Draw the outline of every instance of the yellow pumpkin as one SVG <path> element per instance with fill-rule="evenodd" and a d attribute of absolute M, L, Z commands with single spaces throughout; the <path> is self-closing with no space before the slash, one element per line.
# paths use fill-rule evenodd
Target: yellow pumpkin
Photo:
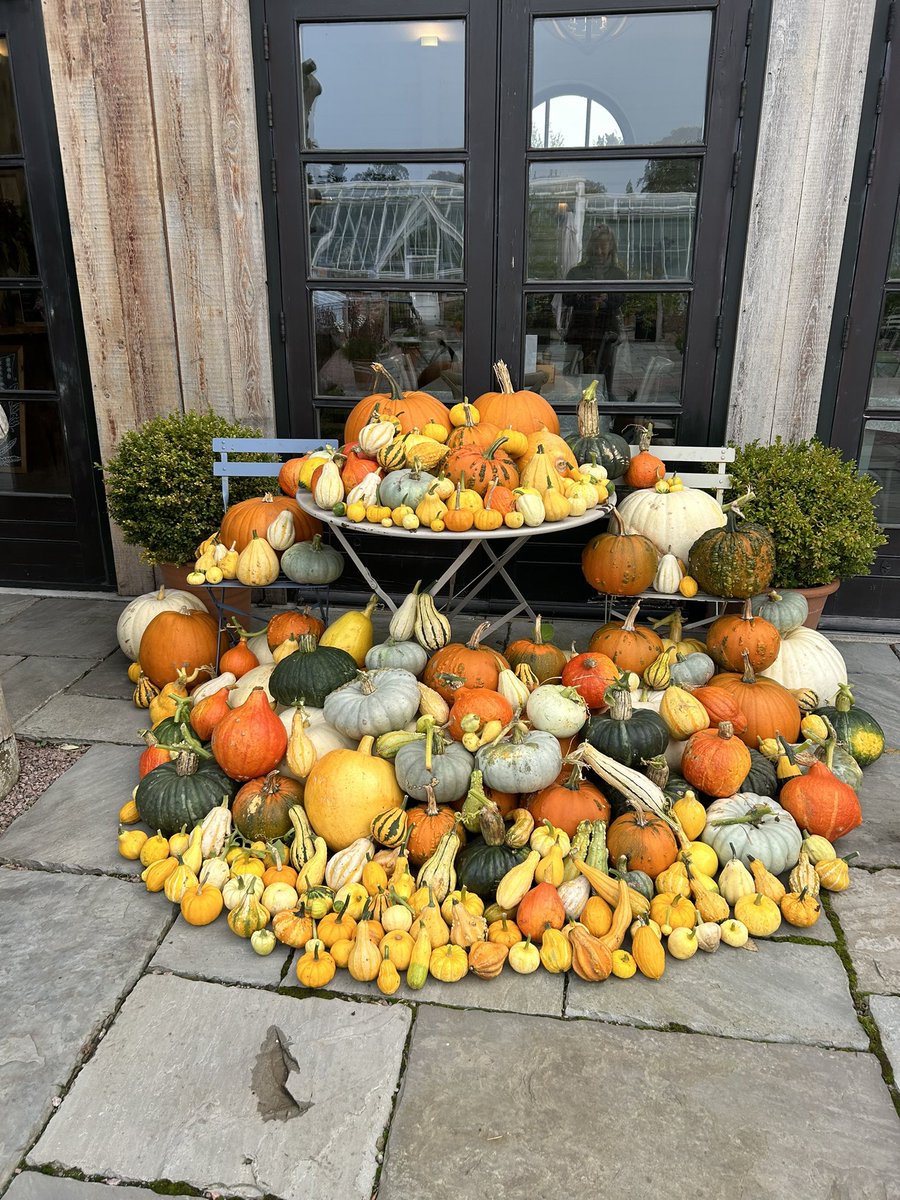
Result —
<path fill-rule="evenodd" d="M 456 982 L 463 978 L 468 972 L 468 958 L 466 950 L 462 947 L 448 942 L 448 943 L 432 951 L 429 960 L 429 972 L 433 977 L 441 982 L 450 983 Z"/>
<path fill-rule="evenodd" d="M 312 989 L 321 988 L 331 981 L 334 976 L 336 968 L 336 963 L 331 953 L 316 946 L 312 951 L 308 951 L 301 956 L 297 963 L 296 972 L 298 980 L 303 987 Z"/>
<path fill-rule="evenodd" d="M 344 849 L 356 840 L 370 836 L 372 820 L 389 807 L 400 807 L 404 799 L 391 763 L 373 756 L 374 738 L 364 737 L 356 750 L 338 749 L 330 751 L 317 760 L 306 781 L 304 795 L 304 808 L 314 831 L 323 838 L 332 851 Z"/>
<path fill-rule="evenodd" d="M 699 801 L 693 791 L 688 791 L 672 805 L 672 811 L 681 826 L 686 837 L 692 842 L 699 838 L 705 826 L 707 818 L 705 808 Z"/>
<path fill-rule="evenodd" d="M 364 668 L 366 655 L 374 643 L 374 627 L 372 621 L 372 616 L 378 601 L 377 595 L 373 595 L 364 610 L 347 612 L 331 624 L 322 635 L 318 644 L 342 649 L 353 657 L 360 669 Z M 390 518 L 390 510 L 386 510 L 386 516 Z"/>
<path fill-rule="evenodd" d="M 775 933 L 781 925 L 782 918 L 778 903 L 762 893 L 756 893 L 739 897 L 734 907 L 734 917 L 746 927 L 752 937 L 768 937 Z"/>
<path fill-rule="evenodd" d="M 278 556 L 265 538 L 260 538 L 255 530 L 250 541 L 237 559 L 236 578 L 247 587 L 265 587 L 271 585 L 278 577 L 280 569 Z"/>

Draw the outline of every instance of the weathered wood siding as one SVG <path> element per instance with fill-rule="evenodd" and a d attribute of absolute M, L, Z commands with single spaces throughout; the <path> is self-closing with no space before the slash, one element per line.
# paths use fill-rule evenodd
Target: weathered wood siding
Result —
<path fill-rule="evenodd" d="M 120 436 L 156 414 L 207 408 L 272 431 L 274 425 L 264 249 L 248 5 L 216 0 L 42 0 L 61 150 L 102 457 L 112 454 Z M 150 573 L 112 529 L 120 591 L 133 593 L 151 585 Z"/>
<path fill-rule="evenodd" d="M 815 430 L 853 167 L 875 7 L 874 0 L 775 0 L 774 5 L 731 392 L 729 436 L 737 440 L 809 437 Z"/>

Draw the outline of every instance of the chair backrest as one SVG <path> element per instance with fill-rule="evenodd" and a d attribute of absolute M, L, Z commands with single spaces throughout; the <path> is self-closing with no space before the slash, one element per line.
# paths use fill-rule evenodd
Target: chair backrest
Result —
<path fill-rule="evenodd" d="M 678 474 L 686 486 L 714 491 L 717 499 L 721 504 L 725 492 L 731 485 L 731 477 L 726 467 L 735 460 L 736 448 L 727 446 L 705 447 L 693 447 L 662 445 L 654 448 L 667 465 L 675 463 L 700 464 L 717 463 L 717 473 L 686 471 L 678 470 Z M 629 447 L 632 455 L 638 454 L 640 447 L 633 445 Z"/>
<path fill-rule="evenodd" d="M 222 479 L 223 508 L 227 510 L 229 499 L 229 479 L 235 477 L 277 477 L 283 462 L 237 462 L 229 460 L 229 454 L 261 453 L 279 455 L 286 458 L 300 455 L 330 444 L 326 439 L 272 439 L 249 437 L 245 438 L 216 438 L 211 442 L 214 456 L 213 475 Z"/>

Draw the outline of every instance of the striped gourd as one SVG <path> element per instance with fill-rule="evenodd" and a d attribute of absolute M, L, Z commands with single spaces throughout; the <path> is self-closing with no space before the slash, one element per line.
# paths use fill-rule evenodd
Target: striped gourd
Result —
<path fill-rule="evenodd" d="M 649 809 L 656 816 L 670 826 L 681 845 L 686 846 L 688 841 L 679 823 L 668 814 L 668 802 L 663 791 L 644 774 L 619 762 L 595 749 L 589 742 L 580 745 L 575 753 L 593 771 L 608 783 L 622 793 L 630 805 L 637 809 Z"/>
<path fill-rule="evenodd" d="M 383 846 L 392 848 L 401 844 L 406 834 L 407 824 L 407 815 L 404 809 L 397 806 L 384 810 L 373 819 L 371 829 L 373 839 Z"/>

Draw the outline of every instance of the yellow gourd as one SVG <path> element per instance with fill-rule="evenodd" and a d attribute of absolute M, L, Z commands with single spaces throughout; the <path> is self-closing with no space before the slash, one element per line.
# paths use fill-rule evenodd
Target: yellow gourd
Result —
<path fill-rule="evenodd" d="M 334 976 L 337 965 L 333 956 L 326 950 L 320 950 L 317 945 L 312 951 L 308 951 L 301 956 L 297 962 L 296 971 L 298 980 L 303 987 L 313 989 L 321 988 L 329 983 Z"/>
<path fill-rule="evenodd" d="M 407 986 L 413 990 L 420 990 L 424 985 L 428 977 L 432 948 L 427 929 L 422 924 L 415 939 L 406 977 Z"/>
<path fill-rule="evenodd" d="M 369 938 L 369 921 L 361 921 L 357 927 L 355 940 L 348 959 L 347 967 L 352 977 L 358 981 L 363 982 L 375 980 L 379 972 L 381 961 L 381 955 L 377 945 Z"/>
<path fill-rule="evenodd" d="M 374 630 L 372 615 L 378 602 L 378 595 L 373 595 L 364 610 L 345 613 L 327 628 L 320 639 L 320 645 L 339 648 L 351 655 L 360 669 L 364 668 L 366 655 L 374 643 Z"/>
<path fill-rule="evenodd" d="M 619 949 L 612 952 L 612 974 L 619 978 L 626 979 L 634 976 L 637 969 L 637 965 L 632 955 L 626 951 Z"/>
<path fill-rule="evenodd" d="M 561 478 L 550 457 L 545 452 L 543 444 L 539 444 L 534 456 L 524 469 L 520 476 L 520 486 L 533 488 L 543 496 L 549 491 L 554 490 L 561 495 Z"/>
<path fill-rule="evenodd" d="M 751 872 L 754 880 L 756 892 L 761 894 L 774 901 L 777 906 L 786 893 L 786 888 L 776 876 L 770 872 L 758 858 L 748 856 Z"/>
<path fill-rule="evenodd" d="M 229 912 L 227 920 L 229 926 L 235 934 L 243 938 L 249 939 L 256 930 L 265 928 L 270 918 L 270 914 L 257 898 L 252 891 L 248 891 L 238 905 Z"/>
<path fill-rule="evenodd" d="M 146 867 L 157 861 L 161 861 L 169 857 L 169 841 L 158 830 L 156 834 L 146 839 L 140 850 L 139 857 L 141 864 Z"/>
<path fill-rule="evenodd" d="M 746 895 L 741 897 L 734 906 L 734 915 L 737 921 L 742 922 L 752 937 L 768 937 L 775 933 L 781 925 L 782 916 L 777 902 L 762 893 L 753 895 Z"/>
<path fill-rule="evenodd" d="M 682 741 L 709 727 L 710 723 L 709 715 L 703 705 L 685 689 L 674 685 L 667 687 L 660 704 L 659 713 L 666 725 L 671 738 L 678 741 Z"/>
<path fill-rule="evenodd" d="M 393 995 L 399 988 L 401 982 L 397 966 L 391 959 L 389 947 L 387 948 L 378 971 L 377 980 L 378 990 L 385 995 Z"/>
<path fill-rule="evenodd" d="M 554 887 L 558 887 L 563 883 L 564 869 L 564 862 L 562 850 L 559 845 L 553 845 L 549 851 L 539 862 L 534 872 L 535 881 L 541 883 L 549 883 Z"/>
<path fill-rule="evenodd" d="M 198 879 L 195 873 L 180 860 L 175 870 L 167 878 L 163 889 L 167 899 L 171 902 L 180 905 L 187 890 L 198 885 Z"/>
<path fill-rule="evenodd" d="M 509 911 L 515 908 L 532 886 L 536 869 L 542 857 L 539 851 L 533 849 L 524 861 L 511 869 L 505 874 L 496 888 L 496 901 L 500 908 Z"/>
<path fill-rule="evenodd" d="M 239 555 L 236 571 L 236 577 L 245 587 L 265 587 L 271 585 L 278 577 L 280 568 L 278 557 L 265 538 L 260 538 L 254 529 L 250 542 Z"/>
<path fill-rule="evenodd" d="M 468 959 L 466 950 L 459 946 L 449 943 L 432 951 L 429 961 L 429 973 L 440 982 L 450 983 L 457 982 L 468 973 Z"/>
<path fill-rule="evenodd" d="M 118 838 L 118 853 L 127 860 L 134 861 L 140 858 L 141 851 L 149 836 L 142 830 L 128 830 L 120 827 Z"/>
<path fill-rule="evenodd" d="M 153 862 L 145 868 L 141 874 L 141 878 L 145 885 L 148 892 L 157 892 L 162 891 L 167 880 L 179 865 L 177 859 L 172 856 Z"/>
<path fill-rule="evenodd" d="M 547 522 L 555 522 L 563 520 L 570 516 L 572 511 L 571 502 L 563 495 L 562 491 L 555 487 L 546 489 L 543 494 L 544 517 Z"/>
<path fill-rule="evenodd" d="M 440 519 L 447 510 L 447 505 L 436 493 L 434 484 L 432 484 L 423 498 L 416 507 L 415 514 L 423 525 L 430 525 L 434 521 Z"/>
<path fill-rule="evenodd" d="M 389 953 L 392 962 L 399 972 L 406 971 L 410 964 L 415 942 L 411 935 L 407 932 L 399 929 L 395 929 L 386 933 L 380 944 L 379 949 L 383 956 Z"/>
<path fill-rule="evenodd" d="M 134 824 L 140 821 L 140 815 L 134 797 L 121 807 L 118 814 L 118 820 L 121 825 L 129 825 Z"/>
<path fill-rule="evenodd" d="M 567 972 L 572 965 L 572 948 L 568 939 L 562 931 L 548 928 L 543 933 L 539 954 L 541 963 L 548 972 L 555 974 Z"/>
<path fill-rule="evenodd" d="M 660 939 L 650 926 L 648 918 L 641 917 L 639 927 L 632 936 L 632 956 L 639 971 L 647 978 L 657 980 L 662 977 L 665 970 L 665 952 Z"/>
<path fill-rule="evenodd" d="M 532 943 L 530 935 L 525 941 L 518 942 L 509 948 L 508 961 L 512 970 L 519 974 L 530 974 L 537 970 L 541 963 L 540 950 Z"/>

